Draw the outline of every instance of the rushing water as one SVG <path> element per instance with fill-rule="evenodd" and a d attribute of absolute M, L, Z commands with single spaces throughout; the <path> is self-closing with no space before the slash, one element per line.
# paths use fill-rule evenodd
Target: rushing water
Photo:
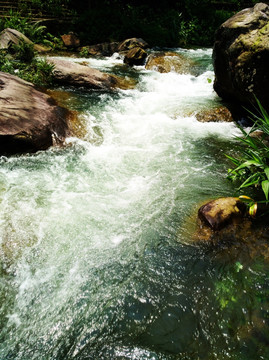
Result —
<path fill-rule="evenodd" d="M 210 50 L 178 50 L 196 61 L 196 75 L 162 74 L 139 67 L 129 71 L 117 57 L 89 60 L 90 66 L 135 78 L 137 82 L 135 89 L 112 92 L 66 89 L 70 95 L 65 98 L 66 105 L 80 112 L 80 121 L 86 129 L 82 138 L 69 138 L 64 148 L 55 148 L 35 154 L 0 158 L 0 265 L 0 320 L 1 332 L 0 359 L 88 359 L 243 360 L 268 359 L 269 289 L 268 264 L 262 256 L 254 260 L 247 254 L 237 257 L 219 256 L 218 252 L 199 246 L 193 241 L 194 221 L 192 216 L 202 202 L 213 197 L 231 195 L 233 191 L 226 179 L 228 163 L 224 155 L 232 146 L 236 127 L 230 123 L 198 123 L 194 112 L 219 103 L 212 86 L 213 75 Z"/>

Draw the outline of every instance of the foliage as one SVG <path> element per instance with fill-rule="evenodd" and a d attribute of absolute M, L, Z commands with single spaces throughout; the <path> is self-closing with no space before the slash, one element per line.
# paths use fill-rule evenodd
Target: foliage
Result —
<path fill-rule="evenodd" d="M 253 187 L 261 190 L 265 199 L 264 202 L 269 202 L 269 141 L 268 143 L 269 135 L 269 116 L 267 112 L 263 107 L 261 103 L 257 99 L 258 109 L 258 115 L 251 112 L 254 123 L 249 132 L 241 127 L 239 127 L 244 137 L 236 137 L 243 144 L 240 156 L 236 157 L 226 155 L 233 163 L 236 167 L 228 171 L 228 178 L 233 181 L 239 181 L 240 185 L 239 190 Z"/>
<path fill-rule="evenodd" d="M 30 61 L 23 62 L 22 60 L 18 61 L 15 54 L 11 55 L 6 51 L 1 50 L 0 55 L 0 71 L 7 72 L 14 75 L 18 76 L 23 79 L 27 81 L 31 82 L 39 86 L 47 86 L 53 84 L 53 65 L 47 63 L 46 60 L 34 58 Z"/>
<path fill-rule="evenodd" d="M 79 53 L 79 56 L 83 58 L 85 58 L 89 56 L 89 52 L 87 48 L 83 48 Z"/>
<path fill-rule="evenodd" d="M 10 51 L 14 54 L 14 58 L 22 62 L 29 63 L 32 61 L 35 55 L 34 49 L 34 45 L 31 43 L 26 43 L 25 41 L 21 40 L 20 41 L 18 45 L 14 44 L 10 47 Z"/>
<path fill-rule="evenodd" d="M 62 15 L 66 7 L 70 2 L 69 0 L 45 0 L 47 1 L 39 0 L 31 0 L 31 6 L 35 11 L 39 10 L 41 12 L 39 13 L 47 12 L 51 12 L 55 15 L 59 16 Z M 24 13 L 28 6 L 29 8 L 29 1 L 21 0 L 20 3 L 20 8 Z"/>
<path fill-rule="evenodd" d="M 40 22 L 31 22 L 31 21 L 29 17 L 22 17 L 20 13 L 21 12 L 10 10 L 8 14 L 2 18 L 0 20 L 0 29 L 1 31 L 6 28 L 11 28 L 16 30 L 22 33 L 29 38 L 34 42 L 41 42 L 44 35 L 45 29 L 46 31 L 46 26 L 40 24 Z"/>
<path fill-rule="evenodd" d="M 172 0 L 159 0 L 157 7 L 155 1 L 151 0 L 58 0 L 49 0 L 45 1 L 39 0 L 19 0 L 20 8 L 25 18 L 21 18 L 19 13 L 12 12 L 5 18 L 0 21 L 0 28 L 9 27 L 14 28 L 22 32 L 34 42 L 53 42 L 45 34 L 45 27 L 38 23 L 31 23 L 29 19 L 31 11 L 40 11 L 40 14 L 49 12 L 55 16 L 61 16 L 65 14 L 74 15 L 68 23 L 68 31 L 72 30 L 78 32 L 83 44 L 87 45 L 114 40 L 121 41 L 129 37 L 142 37 L 152 46 L 164 46 L 169 47 L 195 45 L 212 46 L 216 28 L 235 12 L 246 6 L 246 1 L 240 0 L 231 0 L 230 2 L 216 1 L 212 4 L 211 0 L 186 0 L 182 2 L 176 2 Z M 254 4 L 259 0 L 252 0 Z"/>

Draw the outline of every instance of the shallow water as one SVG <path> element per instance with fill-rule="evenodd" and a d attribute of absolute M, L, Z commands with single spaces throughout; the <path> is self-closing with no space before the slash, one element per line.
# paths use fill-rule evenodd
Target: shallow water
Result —
<path fill-rule="evenodd" d="M 261 256 L 254 260 L 246 254 L 237 258 L 226 256 L 220 258 L 218 251 L 198 246 L 193 241 L 194 221 L 192 216 L 202 202 L 213 197 L 232 195 L 234 190 L 226 179 L 228 162 L 224 155 L 233 146 L 236 127 L 230 123 L 198 123 L 194 112 L 219 103 L 212 86 L 213 75 L 210 49 L 192 50 L 175 49 L 197 62 L 198 75 L 162 74 L 137 67 L 126 74 L 138 81 L 136 89 L 119 91 L 115 93 L 96 91 L 67 89 L 71 95 L 64 100 L 68 106 L 80 112 L 80 121 L 87 130 L 82 138 L 69 138 L 64 148 L 55 148 L 35 154 L 0 159 L 0 245 L 0 293 L 1 359 L 122 359 L 239 360 L 268 359 L 269 282 L 267 277 L 268 265 Z M 90 66 L 122 75 L 127 69 L 115 55 L 111 58 L 88 60 Z"/>

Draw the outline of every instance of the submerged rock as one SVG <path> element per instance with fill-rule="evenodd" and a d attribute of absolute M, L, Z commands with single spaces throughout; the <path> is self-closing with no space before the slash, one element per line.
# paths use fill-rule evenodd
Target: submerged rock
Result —
<path fill-rule="evenodd" d="M 10 154 L 26 152 L 33 152 L 39 150 L 44 150 L 56 143 L 61 144 L 64 140 L 68 133 L 67 119 L 73 115 L 66 109 L 56 105 L 55 101 L 49 96 L 37 90 L 34 85 L 8 73 L 0 72 L 0 102 L 1 106 L 0 119 L 0 154 Z"/>
<path fill-rule="evenodd" d="M 213 59 L 215 74 L 214 88 L 218 95 L 227 101 L 244 104 L 248 107 L 251 102 L 255 103 L 255 95 L 268 110 L 269 108 L 269 72 L 268 68 L 269 56 L 269 5 L 262 3 L 258 3 L 252 8 L 245 9 L 236 14 L 221 25 L 216 34 L 216 38 L 213 51 Z"/>
<path fill-rule="evenodd" d="M 96 69 L 70 61 L 56 58 L 49 58 L 46 60 L 54 66 L 53 74 L 56 81 L 61 84 L 65 84 L 80 87 L 84 87 L 94 89 L 106 90 L 118 88 L 125 89 L 129 88 L 133 86 L 133 84 L 124 79 L 117 76 L 104 73 Z"/>
<path fill-rule="evenodd" d="M 146 63 L 145 68 L 149 70 L 153 70 L 157 71 L 161 73 L 175 72 L 181 74 L 186 73 L 190 73 L 191 69 L 194 65 L 193 62 L 182 55 L 174 52 L 156 52 L 158 53 L 150 54 Z"/>
<path fill-rule="evenodd" d="M 209 109 L 202 110 L 197 113 L 196 115 L 196 119 L 200 122 L 234 122 L 232 114 L 228 108 L 224 106 L 220 106 L 220 107 Z"/>

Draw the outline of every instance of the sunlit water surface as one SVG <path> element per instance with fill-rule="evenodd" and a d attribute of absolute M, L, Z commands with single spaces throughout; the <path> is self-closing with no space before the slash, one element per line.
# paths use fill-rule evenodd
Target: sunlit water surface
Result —
<path fill-rule="evenodd" d="M 65 99 L 68 106 L 80 112 L 80 121 L 86 129 L 82 138 L 68 138 L 65 148 L 55 148 L 34 154 L 0 159 L 0 274 L 0 318 L 1 334 L 0 359 L 105 359 L 252 360 L 269 358 L 268 344 L 269 293 L 268 266 L 264 259 L 236 261 L 227 257 L 223 261 L 213 252 L 196 244 L 193 239 L 195 215 L 200 204 L 214 197 L 232 195 L 234 190 L 225 177 L 229 164 L 224 154 L 232 148 L 237 130 L 232 123 L 199 123 L 194 116 L 197 111 L 217 105 L 219 101 L 212 87 L 213 74 L 211 62 L 211 49 L 191 50 L 175 49 L 196 61 L 197 75 L 169 73 L 162 74 L 139 67 L 128 70 L 117 55 L 102 59 L 68 59 L 72 61 L 87 61 L 91 67 L 137 79 L 136 89 L 108 92 L 67 89 L 71 97 Z"/>

